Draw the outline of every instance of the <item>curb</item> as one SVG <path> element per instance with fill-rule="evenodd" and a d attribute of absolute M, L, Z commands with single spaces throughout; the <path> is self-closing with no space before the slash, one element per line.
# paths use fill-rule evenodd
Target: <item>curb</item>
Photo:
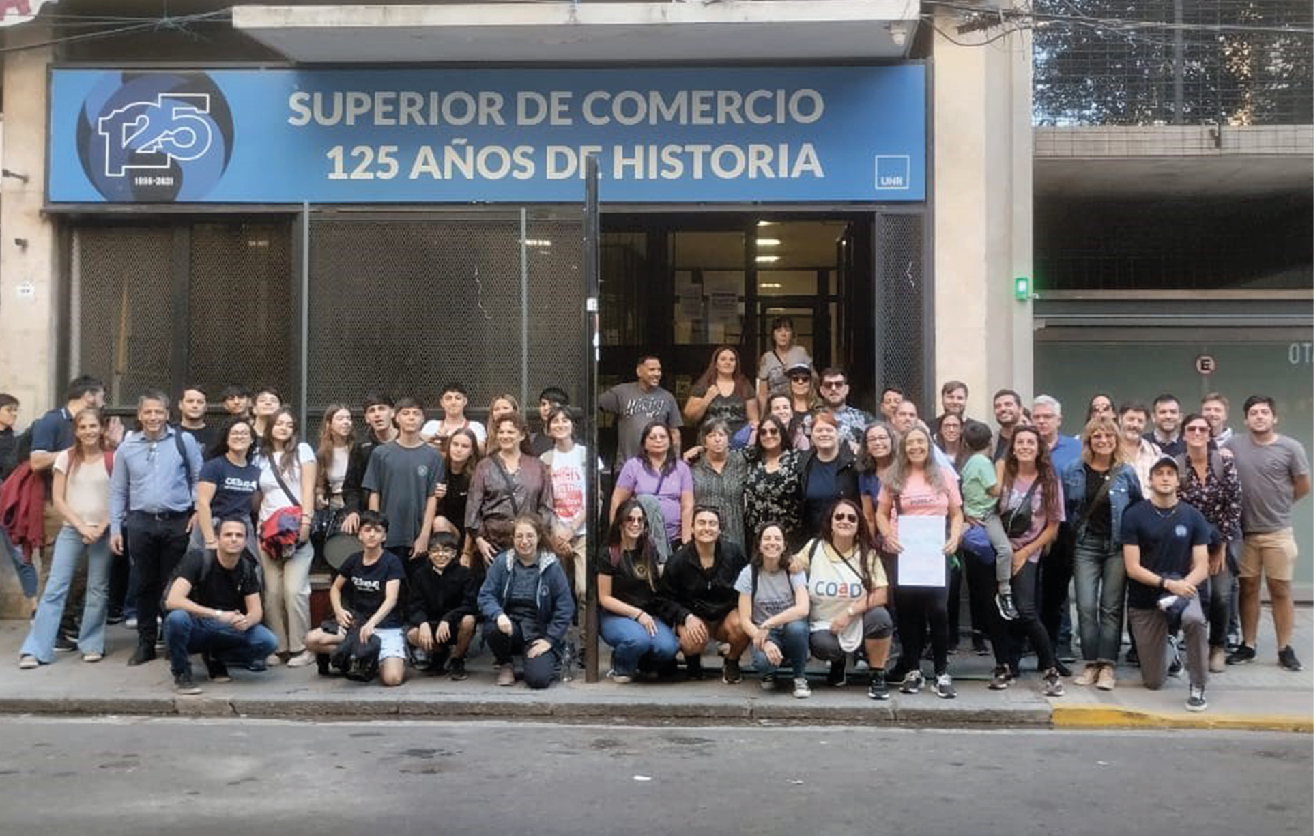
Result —
<path fill-rule="evenodd" d="M 1314 717 L 1299 715 L 1265 714 L 1210 714 L 1206 712 L 1195 714 L 1182 714 L 1148 711 L 1101 705 L 1060 705 L 1054 707 L 1052 713 L 1052 727 L 1061 729 L 1138 728 L 1212 729 L 1314 733 Z"/>

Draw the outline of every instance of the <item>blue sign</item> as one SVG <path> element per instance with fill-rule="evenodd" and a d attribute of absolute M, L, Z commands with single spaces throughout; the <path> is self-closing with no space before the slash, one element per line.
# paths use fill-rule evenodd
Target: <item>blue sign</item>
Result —
<path fill-rule="evenodd" d="M 911 64 L 885 67 L 618 69 L 108 71 L 73 69 L 52 72 L 48 198 L 51 203 L 355 203 L 576 202 L 582 197 L 583 160 L 592 153 L 600 159 L 600 199 L 611 202 L 920 201 L 925 199 L 926 104 L 924 67 Z"/>

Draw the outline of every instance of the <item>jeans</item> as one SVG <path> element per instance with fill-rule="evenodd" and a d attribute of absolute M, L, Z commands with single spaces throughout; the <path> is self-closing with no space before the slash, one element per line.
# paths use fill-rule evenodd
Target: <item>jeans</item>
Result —
<path fill-rule="evenodd" d="M 1225 558 L 1219 574 L 1210 576 L 1200 591 L 1207 608 L 1209 627 L 1209 637 L 1208 642 L 1211 647 L 1225 647 L 1231 610 L 1232 591 L 1235 583 Z"/>
<path fill-rule="evenodd" d="M 602 640 L 613 648 L 612 667 L 617 675 L 632 676 L 641 667 L 655 669 L 675 658 L 680 643 L 673 630 L 661 620 L 654 618 L 657 634 L 650 636 L 645 628 L 635 620 L 611 613 L 602 613 L 600 619 L 599 630 Z"/>
<path fill-rule="evenodd" d="M 485 641 L 493 655 L 496 664 L 510 664 L 512 656 L 525 653 L 528 646 L 520 623 L 512 618 L 512 633 L 509 637 L 498 629 L 495 621 L 485 622 Z M 523 679 L 530 689 L 543 689 L 548 687 L 557 675 L 560 662 L 559 651 L 554 647 L 534 658 L 524 657 Z"/>
<path fill-rule="evenodd" d="M 128 513 L 122 532 L 136 569 L 138 582 L 136 591 L 139 644 L 153 646 L 158 634 L 157 621 L 164 584 L 168 581 L 186 551 L 188 540 L 187 513 L 165 516 L 132 511 Z"/>
<path fill-rule="evenodd" d="M 53 649 L 75 570 L 85 554 L 88 562 L 86 596 L 78 641 L 82 654 L 104 653 L 105 624 L 107 615 L 108 581 L 111 558 L 108 533 L 93 544 L 85 544 L 76 529 L 65 525 L 57 536 L 54 544 L 50 573 L 33 623 L 20 651 L 21 655 L 30 655 L 47 664 L 53 662 Z"/>
<path fill-rule="evenodd" d="M 274 560 L 261 548 L 261 563 L 263 574 L 262 603 L 265 623 L 277 638 L 278 650 L 299 653 L 304 649 L 304 641 L 310 627 L 310 613 L 309 602 L 310 590 L 309 575 L 313 554 L 313 546 L 308 542 L 300 544 L 287 558 Z"/>
<path fill-rule="evenodd" d="M 804 678 L 810 654 L 810 634 L 808 620 L 804 618 L 768 630 L 768 640 L 777 645 L 783 656 L 782 662 L 791 668 L 793 678 Z M 750 645 L 751 653 L 755 669 L 765 675 L 775 673 L 777 666 L 771 664 L 765 653 L 754 645 Z"/>
<path fill-rule="evenodd" d="M 36 598 L 38 586 L 38 575 L 36 567 L 31 563 L 25 561 L 22 552 L 14 546 L 8 534 L 4 529 L 0 527 L 0 548 L 3 548 L 9 557 L 20 582 L 24 597 L 31 599 Z"/>
<path fill-rule="evenodd" d="M 271 631 L 260 623 L 244 631 L 210 618 L 199 618 L 183 610 L 172 610 L 165 619 L 165 636 L 169 651 L 171 671 L 175 676 L 190 671 L 190 654 L 204 652 L 222 662 L 250 667 L 257 663 L 262 664 L 264 659 L 277 648 L 277 640 Z"/>
<path fill-rule="evenodd" d="M 1074 551 L 1074 574 L 1078 604 L 1078 619 L 1083 661 L 1116 664 L 1121 642 L 1126 586 L 1125 567 L 1121 550 L 1110 538 L 1085 536 L 1077 540 Z"/>

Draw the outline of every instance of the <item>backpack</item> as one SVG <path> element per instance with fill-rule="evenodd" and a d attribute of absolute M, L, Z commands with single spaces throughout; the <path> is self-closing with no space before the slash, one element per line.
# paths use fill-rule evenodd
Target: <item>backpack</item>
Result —
<path fill-rule="evenodd" d="M 340 670 L 346 678 L 361 682 L 368 682 L 374 679 L 378 672 L 381 641 L 377 634 L 371 636 L 370 641 L 361 644 L 359 627 L 348 630 L 343 640 L 330 656 L 330 664 Z"/>

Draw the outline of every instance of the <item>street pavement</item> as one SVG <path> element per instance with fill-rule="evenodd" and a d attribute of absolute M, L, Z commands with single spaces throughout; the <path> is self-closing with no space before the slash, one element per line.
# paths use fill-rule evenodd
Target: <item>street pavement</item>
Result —
<path fill-rule="evenodd" d="M 55 664 L 24 672 L 15 666 L 26 625 L 16 621 L 0 623 L 0 656 L 12 660 L 0 675 L 0 714 L 161 715 L 296 718 L 507 718 L 575 723 L 690 724 L 726 723 L 891 724 L 942 727 L 1194 727 L 1314 731 L 1314 667 L 1295 673 L 1278 668 L 1270 623 L 1265 613 L 1257 661 L 1211 676 L 1208 712 L 1186 713 L 1187 678 L 1172 678 L 1161 692 L 1141 688 L 1136 668 L 1120 666 L 1118 688 L 1108 693 L 1066 682 L 1066 696 L 1043 698 L 1032 656 L 1023 661 L 1024 677 L 1005 692 L 987 690 L 992 658 L 961 651 L 950 659 L 959 697 L 940 700 L 927 689 L 916 695 L 894 694 L 887 703 L 868 700 L 864 675 L 856 674 L 847 688 L 828 688 L 818 667 L 811 700 L 795 700 L 783 685 L 777 692 L 764 694 L 752 672 L 736 687 L 720 683 L 714 658 L 709 660 L 708 680 L 697 682 L 586 683 L 578 668 L 574 680 L 534 693 L 522 685 L 497 688 L 487 652 L 470 660 L 471 678 L 463 682 L 411 672 L 404 686 L 394 688 L 319 677 L 314 668 L 278 668 L 259 674 L 234 669 L 232 684 L 209 683 L 198 658 L 193 666 L 202 696 L 175 696 L 166 658 L 135 669 L 125 666 L 136 636 L 121 625 L 109 627 L 109 655 L 101 663 L 84 664 L 76 653 L 58 654 Z M 1314 665 L 1314 609 L 1299 608 L 1294 646 L 1307 665 Z"/>
<path fill-rule="evenodd" d="M 2 832 L 7 833 L 228 836 L 245 832 L 294 836 L 335 833 L 439 834 L 703 836 L 732 834 L 838 836 L 868 833 L 1107 836 L 1111 833 L 1198 836 L 1311 833 L 1311 749 L 1308 735 L 1221 731 L 919 730 L 872 727 L 724 727 L 628 728 L 504 722 L 295 722 L 274 720 L 147 718 L 90 719 L 0 718 Z"/>

